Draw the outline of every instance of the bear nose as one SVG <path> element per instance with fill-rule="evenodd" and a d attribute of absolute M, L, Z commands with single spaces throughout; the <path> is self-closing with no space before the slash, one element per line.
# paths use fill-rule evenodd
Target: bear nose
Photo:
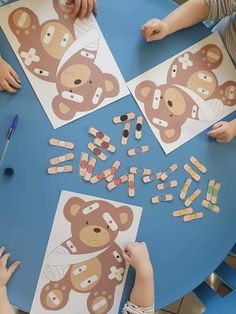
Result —
<path fill-rule="evenodd" d="M 96 233 L 102 232 L 101 231 L 101 229 L 99 228 L 95 228 L 92 230 Z"/>
<path fill-rule="evenodd" d="M 172 107 L 173 105 L 172 101 L 169 100 L 167 103 L 168 103 L 168 106 Z"/>
<path fill-rule="evenodd" d="M 76 79 L 74 82 L 75 85 L 79 85 L 81 82 L 81 80 L 80 79 Z"/>

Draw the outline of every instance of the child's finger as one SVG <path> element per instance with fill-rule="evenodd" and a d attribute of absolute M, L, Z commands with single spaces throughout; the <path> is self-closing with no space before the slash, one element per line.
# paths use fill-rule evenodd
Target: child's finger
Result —
<path fill-rule="evenodd" d="M 0 261 L 0 265 L 4 267 L 6 267 L 7 262 L 11 254 L 9 253 L 7 253 L 3 255 Z"/>
<path fill-rule="evenodd" d="M 74 7 L 72 13 L 75 17 L 76 16 L 80 10 L 81 4 L 81 0 L 76 0 L 78 1 L 75 0 L 74 3 Z"/>
<path fill-rule="evenodd" d="M 1 258 L 5 250 L 5 247 L 4 246 L 0 248 L 0 258 Z"/>
<path fill-rule="evenodd" d="M 124 259 L 129 263 L 131 263 L 131 259 L 129 255 L 124 251 L 122 253 Z"/>
<path fill-rule="evenodd" d="M 141 242 L 141 244 L 147 248 L 147 246 L 145 242 Z"/>
<path fill-rule="evenodd" d="M 9 84 L 9 86 L 10 84 L 12 88 L 13 87 L 17 89 L 21 88 L 21 85 L 17 82 L 13 76 L 9 76 L 7 79 L 7 80 Z"/>
<path fill-rule="evenodd" d="M 82 18 L 86 16 L 87 8 L 88 10 L 88 5 L 87 0 L 81 0 L 82 2 L 81 1 L 81 6 L 80 17 Z"/>
<path fill-rule="evenodd" d="M 8 91 L 10 93 L 15 93 L 18 91 L 16 90 L 12 87 L 11 87 L 7 81 L 3 81 L 2 83 L 1 81 L 1 86 L 2 86 L 4 90 Z"/>
<path fill-rule="evenodd" d="M 224 130 L 223 131 L 221 127 L 219 127 L 219 128 L 212 130 L 208 132 L 208 135 L 212 137 L 216 137 L 222 134 L 223 134 Z"/>
<path fill-rule="evenodd" d="M 93 0 L 88 0 L 88 2 L 87 11 L 85 16 L 88 18 L 93 9 Z"/>
<path fill-rule="evenodd" d="M 20 79 L 17 73 L 12 69 L 10 71 L 11 74 L 14 78 L 19 84 L 21 83 Z"/>
<path fill-rule="evenodd" d="M 215 124 L 214 124 L 212 128 L 214 129 L 212 130 L 214 130 L 220 127 L 224 124 L 226 123 L 224 121 L 220 121 L 218 122 Z"/>
<path fill-rule="evenodd" d="M 13 264 L 12 263 L 8 269 L 8 271 L 10 274 L 11 276 L 13 274 L 20 264 L 20 261 L 15 261 Z"/>

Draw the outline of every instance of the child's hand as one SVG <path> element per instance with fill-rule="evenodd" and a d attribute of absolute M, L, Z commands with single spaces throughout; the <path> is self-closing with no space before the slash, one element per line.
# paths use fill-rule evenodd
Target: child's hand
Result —
<path fill-rule="evenodd" d="M 151 19 L 145 23 L 141 28 L 141 32 L 146 41 L 153 41 L 162 39 L 166 36 L 167 36 L 169 32 L 168 25 L 166 22 L 158 19 Z"/>
<path fill-rule="evenodd" d="M 9 64 L 7 63 L 0 57 L 0 91 L 5 90 L 11 93 L 16 93 L 19 88 L 21 88 L 20 81 L 20 80 L 17 74 Z"/>
<path fill-rule="evenodd" d="M 145 243 L 144 242 L 138 243 L 139 242 L 136 242 L 132 243 L 128 243 L 125 248 L 123 252 L 123 256 L 125 260 L 135 268 L 136 272 L 152 272 L 152 266 L 150 260 L 148 251 Z"/>
<path fill-rule="evenodd" d="M 215 138 L 217 142 L 222 143 L 227 143 L 231 141 L 234 137 L 236 134 L 236 119 L 229 122 L 221 121 L 217 123 L 213 126 L 213 130 L 209 131 L 208 134 L 210 136 L 213 138 Z"/>
<path fill-rule="evenodd" d="M 97 5 L 96 0 L 67 0 L 67 4 L 71 4 L 74 3 L 73 14 L 73 15 L 78 17 L 80 18 L 89 17 L 89 16 L 92 12 L 96 13 L 97 9 Z"/>
<path fill-rule="evenodd" d="M 10 258 L 10 253 L 3 254 L 5 249 L 4 247 L 0 247 L 0 288 L 3 287 L 5 287 L 10 278 L 21 262 L 17 261 L 10 265 L 8 269 L 7 267 L 7 263 L 9 256 Z"/>

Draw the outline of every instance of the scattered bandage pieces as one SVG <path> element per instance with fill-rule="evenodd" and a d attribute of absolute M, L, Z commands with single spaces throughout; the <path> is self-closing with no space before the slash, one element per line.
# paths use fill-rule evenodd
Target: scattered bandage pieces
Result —
<path fill-rule="evenodd" d="M 218 195 L 220 188 L 220 183 L 215 181 L 216 180 L 209 180 L 207 192 L 206 196 L 206 200 L 212 203 L 212 204 L 216 204 L 218 199 Z"/>
<path fill-rule="evenodd" d="M 113 145 L 100 139 L 96 138 L 94 140 L 94 144 L 99 146 L 103 148 L 112 153 L 114 153 L 116 151 L 116 147 Z"/>
<path fill-rule="evenodd" d="M 156 204 L 162 202 L 168 202 L 173 200 L 173 195 L 171 194 L 166 194 L 164 195 L 160 195 L 152 197 L 151 200 L 152 204 Z"/>
<path fill-rule="evenodd" d="M 68 173 L 73 171 L 73 167 L 70 165 L 66 165 L 68 166 L 51 167 L 48 168 L 48 174 L 55 174 L 64 173 Z"/>
<path fill-rule="evenodd" d="M 208 209 L 216 213 L 217 213 L 221 210 L 220 209 L 217 205 L 215 205 L 210 202 L 206 200 L 203 200 L 201 204 L 204 208 Z"/>
<path fill-rule="evenodd" d="M 106 176 L 106 181 L 109 182 L 111 182 L 113 179 L 116 173 L 119 168 L 121 163 L 120 164 L 120 160 L 119 162 L 118 160 L 114 162 L 111 168 L 111 176 L 110 174 L 107 178 Z"/>
<path fill-rule="evenodd" d="M 75 156 L 74 155 L 73 153 L 67 153 L 62 155 L 54 157 L 49 160 L 50 165 L 57 165 L 62 163 L 65 162 L 73 160 Z M 49 143 L 50 145 L 64 148 L 72 150 L 75 146 L 74 143 L 68 141 L 64 141 L 59 139 L 54 138 L 50 138 L 49 141 Z M 70 165 L 63 165 L 61 166 L 53 167 L 49 167 L 47 170 L 48 174 L 54 174 L 65 173 L 69 173 L 73 171 L 73 167 Z"/>
<path fill-rule="evenodd" d="M 74 143 L 70 142 L 57 139 L 53 138 L 51 138 L 50 140 L 49 138 L 49 143 L 50 145 L 55 146 L 62 147 L 68 149 L 72 149 L 70 150 L 74 149 L 74 145 L 75 147 Z"/>
<path fill-rule="evenodd" d="M 190 158 L 191 163 L 204 174 L 205 172 L 206 174 L 207 170 L 205 166 L 201 163 L 200 162 L 196 157 L 192 156 Z"/>
<path fill-rule="evenodd" d="M 135 118 L 135 114 L 131 112 L 129 113 L 114 117 L 113 119 L 113 123 L 115 124 L 123 122 L 134 119 Z"/>
<path fill-rule="evenodd" d="M 128 113 L 124 114 L 117 116 L 116 115 L 113 119 L 113 123 L 116 124 L 118 124 L 124 122 L 125 122 L 125 124 L 122 133 L 121 143 L 122 145 L 126 145 L 128 141 L 128 138 L 130 134 L 131 126 L 132 119 L 133 121 L 136 117 L 135 132 L 135 138 L 136 140 L 140 140 L 142 136 L 143 121 L 143 117 L 141 116 L 137 116 L 137 119 L 135 113 L 131 112 Z"/>
<path fill-rule="evenodd" d="M 130 167 L 129 172 L 132 174 L 141 174 L 145 176 L 150 175 L 151 175 L 151 169 L 149 168 L 133 167 Z"/>
<path fill-rule="evenodd" d="M 200 189 L 196 189 L 186 200 L 184 203 L 186 207 L 189 207 L 196 199 L 201 193 L 201 190 Z"/>
<path fill-rule="evenodd" d="M 104 133 L 93 127 L 90 127 L 88 132 L 95 137 L 94 141 L 88 144 L 88 148 L 101 160 L 104 161 L 109 157 L 99 148 L 102 148 L 106 150 L 108 152 L 113 153 L 116 151 L 116 147 L 114 145 L 110 144 L 111 138 L 107 135 Z"/>
<path fill-rule="evenodd" d="M 196 181 L 200 181 L 201 177 L 201 176 L 192 169 L 189 165 L 190 164 L 185 163 L 183 167 L 186 172 Z"/>
<path fill-rule="evenodd" d="M 140 153 L 145 153 L 149 151 L 150 149 L 151 148 L 147 145 L 145 145 L 138 147 L 129 149 L 127 153 L 129 157 L 130 156 L 131 157 L 136 155 Z"/>
<path fill-rule="evenodd" d="M 164 189 L 176 187 L 178 183 L 176 180 L 172 180 L 172 181 L 162 183 L 158 184 L 157 184 L 156 188 L 159 190 L 163 190 Z"/>
<path fill-rule="evenodd" d="M 214 187 L 215 183 L 215 180 L 209 180 L 208 185 L 207 191 L 206 198 L 207 201 L 211 201 Z"/>
<path fill-rule="evenodd" d="M 220 189 L 220 185 L 221 186 L 219 182 L 216 182 L 214 186 L 211 200 L 212 204 L 216 204 L 218 199 L 218 194 Z"/>
<path fill-rule="evenodd" d="M 174 172 L 178 169 L 178 165 L 176 164 L 172 164 L 171 166 L 164 171 L 161 175 L 160 179 L 164 181 L 165 180 Z"/>
<path fill-rule="evenodd" d="M 153 180 L 157 180 L 161 178 L 162 172 L 157 172 L 157 173 L 146 176 L 143 177 L 143 182 L 146 183 L 152 182 Z"/>
<path fill-rule="evenodd" d="M 49 161 L 51 165 L 55 165 L 63 162 L 73 160 L 74 158 L 74 154 L 72 153 L 67 153 L 67 154 L 55 157 L 50 159 L 50 161 Z"/>
<path fill-rule="evenodd" d="M 217 213 L 220 211 L 220 207 L 217 206 L 218 196 L 221 184 L 212 179 L 210 181 L 209 179 L 208 186 L 206 195 L 206 199 L 202 201 L 201 205 L 205 208 L 210 210 L 213 212 Z"/>
<path fill-rule="evenodd" d="M 96 164 L 96 158 L 91 157 L 88 161 L 87 167 L 83 178 L 86 181 L 90 181 L 90 180 L 92 176 L 92 174 Z"/>
<path fill-rule="evenodd" d="M 204 214 L 202 212 L 199 212 L 195 213 L 187 215 L 184 216 L 183 219 L 184 222 L 188 222 L 194 220 L 199 219 L 204 217 Z"/>
<path fill-rule="evenodd" d="M 143 118 L 142 116 L 138 116 L 136 121 L 135 132 L 135 138 L 138 140 L 140 140 L 142 136 L 142 130 Z"/>
<path fill-rule="evenodd" d="M 181 200 L 184 200 L 189 189 L 192 182 L 192 179 L 191 178 L 187 178 L 186 181 L 185 181 L 180 193 L 180 196 L 179 196 Z"/>
<path fill-rule="evenodd" d="M 123 175 L 107 184 L 107 187 L 109 191 L 113 190 L 115 188 L 125 182 L 128 181 L 128 177 L 127 175 Z"/>
<path fill-rule="evenodd" d="M 135 175 L 131 173 L 128 176 L 128 193 L 129 197 L 134 197 L 135 195 Z"/>
<path fill-rule="evenodd" d="M 124 126 L 122 134 L 121 143 L 122 145 L 126 145 L 128 141 L 129 134 L 131 126 L 132 125 L 128 122 L 126 122 Z"/>
<path fill-rule="evenodd" d="M 109 136 L 104 133 L 93 127 L 92 127 L 90 128 L 89 129 L 89 134 L 93 135 L 94 137 L 99 138 L 99 139 L 108 143 L 110 142 L 111 138 Z"/>
<path fill-rule="evenodd" d="M 82 178 L 84 176 L 87 168 L 89 156 L 87 153 L 82 152 L 81 154 L 80 161 L 79 174 Z"/>
<path fill-rule="evenodd" d="M 175 217 L 179 217 L 191 214 L 193 213 L 193 209 L 191 207 L 189 208 L 185 208 L 177 210 L 172 212 L 172 215 Z"/>
<path fill-rule="evenodd" d="M 118 167 L 119 167 L 120 163 L 119 161 L 115 161 L 112 166 L 112 167 L 102 171 L 97 174 L 90 179 L 90 181 L 93 185 L 94 184 L 110 176 L 111 177 L 113 177 L 116 172 Z"/>
<path fill-rule="evenodd" d="M 88 147 L 90 150 L 91 151 L 101 160 L 104 161 L 107 159 L 107 155 L 104 154 L 97 146 L 92 143 L 90 143 L 89 142 Z"/>

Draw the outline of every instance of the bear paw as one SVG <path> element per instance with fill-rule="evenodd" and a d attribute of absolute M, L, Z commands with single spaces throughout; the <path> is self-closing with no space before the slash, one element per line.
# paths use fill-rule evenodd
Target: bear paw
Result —
<path fill-rule="evenodd" d="M 51 310 L 58 310 L 64 307 L 66 304 L 68 300 L 69 296 L 69 289 L 64 285 L 57 282 L 51 282 L 44 286 L 41 292 L 40 298 L 42 306 L 46 309 Z"/>
<path fill-rule="evenodd" d="M 88 306 L 88 309 L 91 314 L 102 314 L 106 313 L 110 310 L 113 305 L 114 299 L 114 291 L 112 292 L 104 290 L 102 291 L 94 290 L 90 295 L 87 302 Z"/>

